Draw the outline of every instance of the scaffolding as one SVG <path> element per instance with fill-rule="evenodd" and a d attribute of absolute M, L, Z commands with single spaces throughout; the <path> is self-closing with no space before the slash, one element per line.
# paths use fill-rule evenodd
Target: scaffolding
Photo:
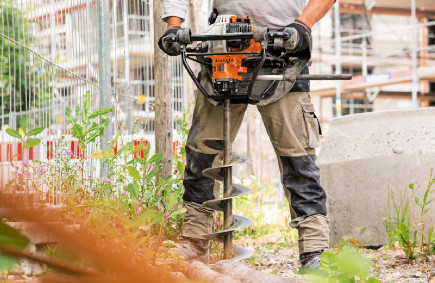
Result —
<path fill-rule="evenodd" d="M 352 80 L 339 82 L 315 81 L 310 82 L 312 101 L 322 125 L 323 136 L 327 135 L 329 121 L 338 116 L 393 109 L 420 107 L 433 106 L 435 101 L 435 1 L 416 1 L 415 18 L 411 13 L 411 1 L 405 0 L 394 1 L 378 0 L 365 1 L 357 0 L 337 0 L 335 5 L 320 22 L 314 25 L 312 33 L 313 39 L 312 62 L 310 68 L 310 73 L 350 73 L 354 76 Z M 253 107 L 249 106 L 247 113 L 248 118 L 242 123 L 235 145 L 238 152 L 253 157 L 253 166 L 237 172 L 238 176 L 255 175 L 262 183 L 269 182 L 278 187 L 282 184 L 275 154 L 263 126 L 261 117 Z M 413 82 L 413 75 L 417 74 L 417 80 Z M 413 69 L 413 61 L 417 63 Z"/>
<path fill-rule="evenodd" d="M 334 8 L 315 27 L 313 31 L 313 72 L 334 72 L 352 73 L 354 77 L 351 81 L 333 83 L 327 82 L 312 82 L 312 95 L 321 113 L 322 122 L 327 122 L 336 116 L 391 109 L 433 106 L 435 95 L 434 81 L 435 73 L 435 42 L 434 38 L 435 24 L 435 4 L 428 1 L 399 1 L 392 4 L 382 0 L 374 1 L 341 0 L 336 2 Z"/>

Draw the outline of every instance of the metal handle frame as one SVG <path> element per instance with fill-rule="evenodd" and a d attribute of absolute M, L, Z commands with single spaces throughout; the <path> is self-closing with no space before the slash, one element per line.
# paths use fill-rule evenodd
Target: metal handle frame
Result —
<path fill-rule="evenodd" d="M 230 34 L 202 35 L 191 35 L 189 31 L 188 33 L 179 33 L 175 36 L 164 38 L 164 41 L 169 44 L 176 42 L 181 44 L 181 56 L 183 65 L 190 77 L 197 87 L 200 92 L 208 99 L 213 99 L 213 95 L 217 95 L 217 93 L 210 94 L 200 83 L 193 72 L 186 59 L 190 59 L 199 63 L 203 63 L 190 57 L 194 56 L 199 57 L 218 55 L 238 55 L 242 54 L 249 55 L 260 55 L 261 57 L 259 64 L 255 69 L 253 75 L 250 79 L 246 96 L 251 99 L 252 90 L 256 80 L 267 80 L 278 81 L 285 80 L 289 81 L 298 80 L 348 80 L 352 79 L 352 75 L 348 74 L 337 74 L 319 75 L 315 74 L 291 76 L 285 75 L 258 75 L 265 61 L 267 44 L 262 44 L 262 48 L 261 52 L 255 51 L 245 52 L 247 51 L 213 52 L 190 52 L 186 45 L 196 41 L 212 41 L 236 39 L 255 39 L 254 32 Z M 287 32 L 267 32 L 267 35 L 263 36 L 264 40 L 269 41 L 276 38 L 286 39 L 291 38 L 291 34 Z"/>

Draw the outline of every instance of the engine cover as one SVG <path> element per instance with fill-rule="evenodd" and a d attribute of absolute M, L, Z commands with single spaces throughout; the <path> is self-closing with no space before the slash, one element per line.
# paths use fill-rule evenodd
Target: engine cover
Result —
<path fill-rule="evenodd" d="M 212 71 L 213 75 L 212 80 L 215 87 L 220 93 L 236 93 L 243 78 L 241 74 L 247 72 L 247 68 L 242 66 L 243 60 L 250 56 L 258 56 L 258 54 L 228 54 L 228 52 L 236 52 L 240 51 L 245 52 L 261 52 L 261 45 L 252 39 L 238 39 L 234 40 L 209 41 L 208 44 L 210 53 L 222 53 L 222 55 L 211 55 L 206 57 L 212 59 Z M 231 34 L 253 32 L 255 28 L 255 25 L 250 23 L 250 18 L 240 18 L 230 15 L 222 15 L 217 17 L 216 22 L 207 28 L 205 32 L 207 34 Z"/>

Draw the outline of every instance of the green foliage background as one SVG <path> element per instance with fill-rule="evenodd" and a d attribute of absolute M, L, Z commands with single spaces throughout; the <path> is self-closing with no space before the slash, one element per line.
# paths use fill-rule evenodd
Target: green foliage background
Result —
<path fill-rule="evenodd" d="M 31 28 L 31 24 L 25 16 L 26 12 L 13 6 L 12 1 L 2 1 L 0 4 L 0 74 L 0 114 L 4 115 L 13 112 L 26 111 L 46 105 L 46 103 L 50 93 L 48 85 L 52 78 L 46 63 L 41 61 L 36 64 L 29 51 L 5 37 L 5 35 L 19 42 L 24 46 L 31 47 L 35 40 Z M 5 118 L 1 123 L 9 124 L 9 118 Z"/>

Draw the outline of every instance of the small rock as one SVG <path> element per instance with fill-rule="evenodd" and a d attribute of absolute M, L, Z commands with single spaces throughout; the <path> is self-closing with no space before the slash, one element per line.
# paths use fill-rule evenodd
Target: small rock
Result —
<path fill-rule="evenodd" d="M 262 258 L 260 259 L 259 260 L 259 264 L 262 266 L 270 266 L 276 264 L 276 260 L 275 260 L 271 258 Z"/>
<path fill-rule="evenodd" d="M 263 247 L 259 247 L 259 253 L 266 253 L 270 251 L 267 249 L 268 248 Z"/>
<path fill-rule="evenodd" d="M 417 258 L 415 261 L 417 264 L 420 264 L 426 261 L 426 258 L 422 257 Z"/>
<path fill-rule="evenodd" d="M 400 154 L 401 154 L 405 151 L 401 148 L 394 148 L 393 151 L 393 153 Z"/>
<path fill-rule="evenodd" d="M 262 259 L 259 259 L 258 263 L 262 266 L 269 266 L 270 264 L 269 260 L 264 258 L 260 258 Z"/>
<path fill-rule="evenodd" d="M 216 254 L 210 254 L 210 259 L 212 260 L 216 260 L 218 257 L 218 255 Z"/>
<path fill-rule="evenodd" d="M 435 262 L 435 255 L 431 255 L 427 257 L 429 261 L 434 262 Z"/>
<path fill-rule="evenodd" d="M 416 273 L 415 271 L 414 277 L 418 277 L 416 278 L 421 277 L 423 276 L 423 273 L 418 271 Z"/>
<path fill-rule="evenodd" d="M 186 280 L 187 280 L 187 278 L 183 273 L 179 272 L 171 272 L 170 274 L 175 278 Z"/>

